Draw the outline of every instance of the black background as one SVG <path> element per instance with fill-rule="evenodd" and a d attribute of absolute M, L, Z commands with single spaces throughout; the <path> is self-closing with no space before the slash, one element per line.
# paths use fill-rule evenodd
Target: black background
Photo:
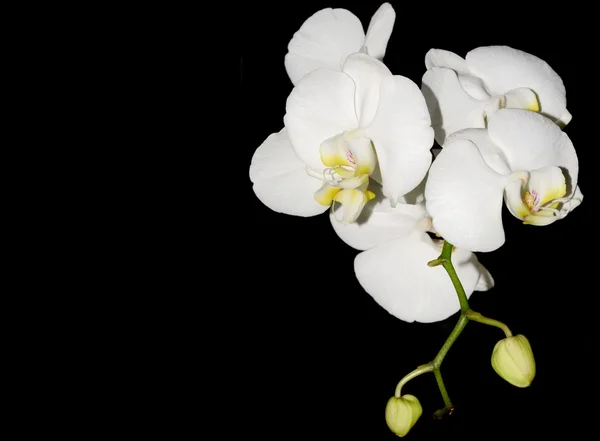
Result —
<path fill-rule="evenodd" d="M 428 439 L 441 436 L 469 439 L 555 435 L 577 438 L 595 417 L 595 386 L 591 361 L 596 345 L 592 330 L 596 288 L 589 286 L 594 270 L 594 247 L 591 148 L 584 140 L 583 103 L 594 93 L 582 78 L 584 60 L 575 50 L 580 44 L 565 29 L 576 21 L 564 11 L 551 20 L 538 17 L 538 10 L 496 5 L 488 11 L 455 3 L 441 8 L 428 2 L 409 4 L 392 1 L 397 17 L 384 61 L 394 74 L 404 75 L 419 84 L 425 71 L 424 56 L 430 48 L 448 49 L 463 57 L 473 48 L 489 45 L 506 45 L 529 52 L 547 61 L 562 78 L 567 90 L 568 109 L 574 117 L 565 130 L 575 145 L 580 161 L 579 182 L 585 202 L 564 219 L 546 227 L 524 226 L 504 208 L 505 245 L 491 253 L 478 253 L 479 260 L 489 269 L 497 284 L 491 291 L 474 293 L 470 302 L 473 309 L 507 324 L 515 334 L 523 333 L 530 340 L 537 362 L 537 375 L 530 388 L 519 389 L 502 380 L 491 368 L 490 357 L 495 343 L 504 336 L 499 329 L 471 322 L 443 361 L 442 374 L 457 411 L 439 422 L 431 414 L 443 405 L 433 375 L 426 374 L 410 382 L 402 391 L 418 396 L 425 413 L 405 439 Z M 384 420 L 385 405 L 402 376 L 435 356 L 456 322 L 458 314 L 443 322 L 431 324 L 405 323 L 388 314 L 362 289 L 353 273 L 353 260 L 358 252 L 344 244 L 332 230 L 327 214 L 305 219 L 272 212 L 255 197 L 248 177 L 240 186 L 244 230 L 237 254 L 244 266 L 243 289 L 236 291 L 236 309 L 242 316 L 235 367 L 243 381 L 250 414 L 249 432 L 266 439 L 298 436 L 395 440 Z M 293 87 L 283 66 L 289 40 L 311 14 L 325 7 L 347 8 L 360 18 L 365 28 L 381 2 L 325 2 L 251 3 L 244 8 L 240 65 L 241 104 L 238 110 L 244 117 L 243 162 L 249 166 L 254 151 L 269 135 L 282 129 L 286 100 Z"/>

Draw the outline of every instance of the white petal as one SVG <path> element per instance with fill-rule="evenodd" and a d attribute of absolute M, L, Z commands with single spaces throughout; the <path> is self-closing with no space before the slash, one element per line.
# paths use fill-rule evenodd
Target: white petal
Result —
<path fill-rule="evenodd" d="M 384 57 L 386 50 L 394 25 L 396 14 L 392 6 L 388 3 L 383 3 L 378 9 L 372 17 L 367 30 L 364 46 L 365 46 L 369 55 L 380 60 Z"/>
<path fill-rule="evenodd" d="M 505 189 L 504 198 L 507 207 L 510 212 L 517 218 L 522 220 L 523 219 L 530 214 L 530 212 L 525 204 L 523 200 L 522 183 L 523 182 L 518 181 L 510 183 Z"/>
<path fill-rule="evenodd" d="M 358 250 L 365 250 L 397 238 L 405 237 L 414 232 L 418 224 L 426 215 L 424 204 L 411 205 L 407 204 L 398 204 L 393 209 L 390 205 L 390 201 L 381 196 L 381 187 L 373 182 L 368 188 L 376 194 L 376 199 L 368 203 L 355 223 L 348 225 L 343 225 L 335 219 L 334 214 L 330 214 L 331 222 L 334 230 L 345 243 Z"/>
<path fill-rule="evenodd" d="M 557 122 L 557 123 L 559 126 L 559 127 L 563 128 L 572 120 L 572 116 L 569 111 L 565 109 L 565 111 L 562 116 L 561 116 Z"/>
<path fill-rule="evenodd" d="M 536 95 L 531 89 L 527 88 L 519 88 L 508 91 L 504 94 L 505 100 L 504 108 L 511 108 L 524 109 L 536 112 L 540 111 L 539 103 Z"/>
<path fill-rule="evenodd" d="M 574 147 L 567 134 L 562 131 L 549 119 L 537 113 L 520 109 L 501 109 L 488 120 L 488 133 L 493 142 L 502 150 L 512 171 L 528 171 L 548 166 L 557 166 L 566 168 L 569 173 L 569 179 L 568 188 L 571 194 L 577 184 L 578 174 L 578 158 Z"/>
<path fill-rule="evenodd" d="M 320 152 L 320 144 L 330 138 L 341 133 L 346 130 L 357 129 L 358 123 L 354 108 L 354 92 L 355 88 L 353 80 L 345 74 L 327 69 L 318 69 L 305 76 L 292 91 L 286 102 L 286 113 L 284 120 L 292 145 L 297 156 L 311 168 L 316 171 L 322 171 L 325 167 L 321 161 Z"/>
<path fill-rule="evenodd" d="M 565 177 L 563 172 L 559 167 L 553 166 L 548 166 L 539 169 L 533 170 L 529 173 L 528 187 L 530 192 L 535 192 L 537 196 L 532 198 L 538 202 L 534 204 L 536 207 L 545 205 L 551 201 L 565 197 L 567 190 Z"/>
<path fill-rule="evenodd" d="M 535 56 L 522 51 L 505 46 L 490 46 L 475 49 L 469 52 L 465 58 L 472 73 L 483 79 L 488 89 L 492 95 L 500 95 L 512 89 L 523 87 L 530 88 L 537 94 L 541 108 L 541 112 L 555 119 L 562 117 L 566 109 L 566 92 L 562 79 L 546 62 Z"/>
<path fill-rule="evenodd" d="M 458 248 L 474 251 L 493 251 L 501 246 L 505 239 L 502 222 L 503 190 L 508 181 L 508 177 L 500 175 L 487 166 L 476 146 L 469 140 L 458 139 L 446 145 L 431 166 L 425 192 L 426 207 L 433 220 L 433 227 L 441 236 Z"/>
<path fill-rule="evenodd" d="M 274 211 L 287 214 L 306 217 L 322 213 L 329 208 L 317 203 L 313 195 L 322 186 L 322 181 L 308 175 L 306 165 L 298 159 L 294 153 L 288 138 L 286 130 L 282 128 L 280 132 L 271 134 L 255 152 L 250 165 L 250 178 L 253 183 L 253 190 L 260 201 Z"/>
<path fill-rule="evenodd" d="M 475 99 L 480 100 L 488 100 L 491 96 L 487 91 L 484 84 L 482 80 L 472 75 L 468 75 L 458 74 L 458 79 L 464 91 L 470 96 Z"/>
<path fill-rule="evenodd" d="M 443 49 L 431 49 L 426 53 L 425 60 L 425 65 L 427 69 L 431 69 L 433 67 L 441 67 L 450 69 L 462 74 L 469 75 L 470 73 L 466 60 L 454 53 Z"/>
<path fill-rule="evenodd" d="M 503 153 L 491 140 L 486 129 L 465 129 L 452 134 L 446 138 L 446 144 L 458 139 L 466 139 L 472 141 L 478 148 L 484 160 L 488 166 L 498 173 L 506 176 L 512 172 Z"/>
<path fill-rule="evenodd" d="M 359 126 L 364 127 L 371 123 L 375 115 L 378 108 L 381 84 L 383 78 L 392 76 L 391 71 L 380 61 L 364 53 L 357 53 L 349 56 L 343 66 L 343 72 L 352 78 L 355 84 L 355 102 L 356 114 L 359 121 Z"/>
<path fill-rule="evenodd" d="M 426 323 L 444 320 L 458 311 L 460 307 L 456 293 L 449 277 L 443 267 L 428 267 L 427 262 L 440 256 L 441 246 L 435 244 L 427 234 L 417 232 L 407 237 L 385 243 L 359 254 L 355 259 L 355 270 L 358 281 L 367 293 L 371 295 L 378 304 L 395 317 L 408 322 L 416 321 Z M 470 297 L 480 277 L 480 273 L 476 256 L 471 252 L 456 250 L 453 254 L 452 260 L 467 296 Z"/>
<path fill-rule="evenodd" d="M 573 195 L 569 201 L 565 202 L 560 210 L 560 216 L 564 218 L 568 214 L 582 203 L 584 197 L 578 185 Z"/>
<path fill-rule="evenodd" d="M 447 68 L 455 71 L 457 75 L 460 84 L 465 92 L 470 96 L 478 100 L 486 100 L 490 98 L 490 94 L 486 91 L 485 86 L 481 79 L 474 76 L 471 73 L 465 59 L 452 52 L 439 49 L 430 49 L 426 55 L 425 62 L 427 69 L 434 67 L 438 67 Z"/>
<path fill-rule="evenodd" d="M 442 146 L 447 136 L 457 131 L 468 128 L 485 128 L 484 110 L 487 102 L 474 99 L 465 92 L 459 82 L 456 73 L 451 69 L 433 67 L 423 75 L 421 89 L 426 101 L 431 117 L 432 125 L 435 131 L 435 140 Z"/>
<path fill-rule="evenodd" d="M 336 194 L 333 199 L 332 211 L 334 218 L 334 220 L 344 225 L 349 225 L 357 220 L 368 201 L 368 197 L 367 194 L 359 189 L 352 188 L 350 189 L 343 189 Z"/>
<path fill-rule="evenodd" d="M 288 52 L 285 57 L 285 67 L 294 86 L 308 73 L 324 66 L 340 72 L 347 56 L 360 50 L 364 43 L 365 37 L 363 27 L 359 19 L 348 10 L 327 8 L 317 12 L 305 21 L 299 30 L 295 33 L 288 46 Z"/>
<path fill-rule="evenodd" d="M 329 167 L 334 167 L 335 173 L 356 177 L 364 174 L 367 175 L 371 174 L 377 165 L 377 158 L 371 140 L 367 138 L 346 135 L 338 135 L 328 139 L 321 143 L 320 152 L 321 160 L 323 164 Z M 343 169 L 339 166 L 344 166 L 353 169 L 353 171 Z"/>
<path fill-rule="evenodd" d="M 479 277 L 476 285 L 474 289 L 476 291 L 487 291 L 495 286 L 495 282 L 490 272 L 479 262 L 478 263 Z"/>
<path fill-rule="evenodd" d="M 367 136 L 372 139 L 378 157 L 384 195 L 389 198 L 393 206 L 398 198 L 413 190 L 424 178 L 431 163 L 432 158 L 430 150 L 433 143 L 433 130 L 430 125 L 430 118 L 425 101 L 417 85 L 407 78 L 396 75 L 382 79 L 380 94 L 379 107 L 371 125 L 366 130 Z"/>
<path fill-rule="evenodd" d="M 428 174 L 426 174 L 422 181 L 414 189 L 402 196 L 397 199 L 400 204 L 418 204 L 423 203 L 425 198 L 424 193 L 427 180 Z"/>

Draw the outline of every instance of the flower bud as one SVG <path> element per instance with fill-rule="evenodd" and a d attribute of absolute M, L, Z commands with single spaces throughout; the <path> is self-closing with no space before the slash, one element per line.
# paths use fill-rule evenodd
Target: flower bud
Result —
<path fill-rule="evenodd" d="M 518 335 L 509 337 L 499 341 L 494 348 L 491 360 L 492 366 L 496 373 L 511 384 L 515 386 L 523 388 L 529 386 L 535 377 L 536 369 L 535 361 L 531 347 L 526 337 L 522 335 Z"/>
<path fill-rule="evenodd" d="M 404 437 L 411 429 L 422 414 L 422 408 L 420 402 L 415 396 L 407 394 L 399 398 L 395 397 L 390 398 L 386 406 L 385 416 L 387 424 L 391 431 L 400 437 Z"/>

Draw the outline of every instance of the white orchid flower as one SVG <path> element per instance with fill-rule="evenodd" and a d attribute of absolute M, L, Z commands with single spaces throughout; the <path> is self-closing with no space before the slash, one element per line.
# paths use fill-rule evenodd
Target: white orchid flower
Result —
<path fill-rule="evenodd" d="M 417 85 L 408 78 L 392 74 L 383 63 L 363 53 L 355 53 L 347 58 L 341 72 L 327 68 L 320 68 L 306 75 L 293 90 L 287 100 L 284 121 L 292 147 L 298 158 L 306 165 L 308 174 L 323 181 L 323 185 L 315 194 L 315 199 L 324 206 L 330 206 L 334 202 L 340 203 L 344 209 L 335 210 L 339 221 L 346 223 L 354 222 L 367 202 L 375 196 L 368 191 L 369 177 L 373 177 L 383 185 L 383 193 L 393 205 L 404 195 L 414 189 L 423 179 L 431 163 L 430 149 L 433 143 L 433 131 L 424 98 Z"/>
<path fill-rule="evenodd" d="M 433 133 L 425 101 L 417 85 L 407 78 L 392 74 L 383 63 L 363 53 L 357 53 L 348 57 L 341 72 L 326 68 L 320 68 L 304 77 L 292 91 L 286 103 L 285 128 L 277 134 L 272 134 L 257 150 L 252 159 L 250 175 L 255 193 L 262 202 L 274 211 L 301 216 L 313 216 L 323 212 L 335 202 L 342 205 L 342 209 L 334 211 L 341 222 L 350 223 L 356 219 L 365 205 L 375 195 L 368 190 L 370 176 L 383 184 L 383 192 L 394 204 L 419 185 L 431 164 L 430 149 L 433 143 Z"/>
<path fill-rule="evenodd" d="M 388 3 L 383 3 L 373 16 L 365 34 L 360 19 L 348 10 L 327 8 L 319 11 L 306 20 L 290 41 L 285 59 L 285 67 L 292 82 L 295 86 L 306 74 L 320 67 L 327 67 L 331 69 L 341 71 L 347 56 L 357 52 L 363 52 L 382 61 L 385 54 L 388 42 L 392 32 L 396 15 L 392 6 Z"/>
<path fill-rule="evenodd" d="M 522 51 L 505 46 L 489 46 L 475 49 L 469 52 L 464 59 L 452 52 L 438 49 L 430 49 L 424 58 L 427 70 L 422 79 L 422 91 L 426 99 L 431 114 L 437 142 L 443 146 L 446 137 L 457 131 L 468 128 L 486 128 L 486 118 L 500 108 L 520 108 L 542 113 L 563 127 L 571 121 L 571 116 L 566 107 L 566 92 L 562 79 L 546 62 L 535 56 Z"/>
<path fill-rule="evenodd" d="M 467 129 L 453 134 L 446 141 L 444 147 L 431 166 L 425 190 L 426 207 L 432 217 L 435 230 L 454 246 L 473 251 L 493 251 L 501 246 L 505 239 L 502 221 L 502 209 L 503 197 L 510 212 L 524 223 L 538 226 L 547 225 L 563 218 L 583 201 L 583 196 L 577 184 L 578 176 L 578 160 L 572 141 L 554 122 L 538 113 L 520 109 L 501 109 L 489 118 L 488 129 Z"/>
<path fill-rule="evenodd" d="M 431 237 L 427 232 L 431 231 L 431 221 L 426 212 L 424 203 L 414 204 L 398 204 L 393 208 L 387 200 L 378 198 L 377 202 L 368 205 L 356 222 L 350 225 L 339 224 L 331 213 L 332 226 L 342 240 L 353 248 L 363 251 L 357 255 L 354 262 L 355 274 L 360 284 L 369 295 L 390 314 L 406 322 L 416 321 L 426 323 L 444 320 L 461 309 L 458 298 L 449 276 L 441 266 L 429 267 L 428 262 L 439 257 L 442 249 L 443 240 Z M 453 249 L 452 261 L 468 298 L 475 290 L 484 291 L 494 287 L 494 279 L 478 260 L 475 254 L 465 250 Z M 378 193 L 378 187 L 375 183 L 373 190 Z"/>

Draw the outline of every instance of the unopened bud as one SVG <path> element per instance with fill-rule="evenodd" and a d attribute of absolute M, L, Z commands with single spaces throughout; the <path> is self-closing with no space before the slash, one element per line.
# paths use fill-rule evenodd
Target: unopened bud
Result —
<path fill-rule="evenodd" d="M 529 342 L 525 336 L 521 335 L 515 335 L 499 341 L 494 348 L 491 360 L 492 366 L 496 373 L 512 385 L 523 388 L 529 386 L 535 377 L 536 367 L 534 356 Z"/>
<path fill-rule="evenodd" d="M 422 408 L 420 402 L 415 396 L 407 394 L 399 398 L 395 397 L 390 398 L 386 406 L 385 416 L 387 424 L 391 431 L 400 437 L 404 437 L 411 429 L 422 414 Z"/>

